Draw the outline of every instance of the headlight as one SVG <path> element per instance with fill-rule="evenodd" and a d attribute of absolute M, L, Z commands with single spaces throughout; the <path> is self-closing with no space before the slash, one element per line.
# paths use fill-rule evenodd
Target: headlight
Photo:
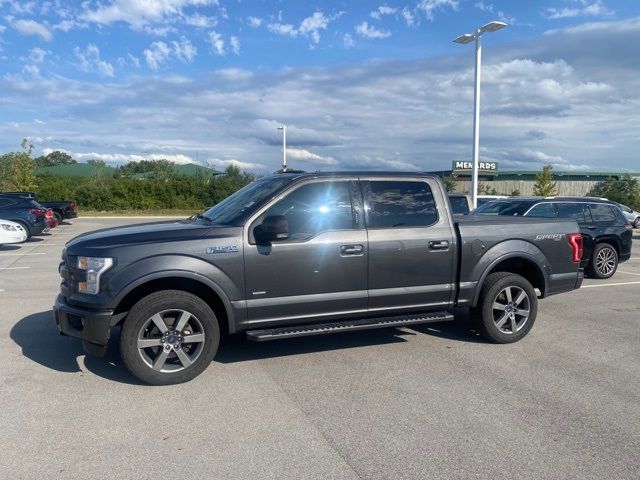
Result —
<path fill-rule="evenodd" d="M 81 293 L 96 294 L 99 292 L 100 280 L 101 275 L 113 265 L 113 258 L 87 257 L 78 257 L 78 269 L 86 272 L 86 277 L 85 281 L 78 284 L 78 289 Z"/>
<path fill-rule="evenodd" d="M 8 231 L 19 231 L 14 226 L 7 224 L 2 224 L 1 226 L 3 230 Z"/>

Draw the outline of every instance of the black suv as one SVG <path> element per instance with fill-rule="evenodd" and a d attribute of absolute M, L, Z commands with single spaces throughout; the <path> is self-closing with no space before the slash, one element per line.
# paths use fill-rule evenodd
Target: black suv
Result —
<path fill-rule="evenodd" d="M 576 220 L 583 236 L 584 248 L 581 265 L 593 277 L 604 279 L 613 276 L 619 263 L 627 260 L 631 257 L 632 227 L 614 202 L 597 198 L 583 197 L 514 197 L 506 199 L 492 201 L 476 209 L 471 215 L 485 216 L 490 215 L 543 217 L 548 218 L 570 218 Z"/>
<path fill-rule="evenodd" d="M 0 194 L 0 219 L 9 220 L 21 224 L 25 229 L 29 238 L 34 235 L 40 234 L 47 226 L 45 215 L 46 209 L 31 198 L 12 195 L 4 195 Z"/>

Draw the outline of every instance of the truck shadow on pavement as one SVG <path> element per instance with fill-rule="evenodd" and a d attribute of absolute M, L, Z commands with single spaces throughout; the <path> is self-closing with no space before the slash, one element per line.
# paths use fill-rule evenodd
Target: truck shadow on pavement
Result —
<path fill-rule="evenodd" d="M 311 353 L 373 346 L 406 342 L 408 337 L 422 334 L 462 342 L 485 343 L 471 327 L 465 312 L 456 313 L 456 321 L 418 325 L 403 329 L 389 328 L 339 333 L 328 335 L 303 337 L 260 343 L 250 342 L 242 334 L 223 338 L 214 361 L 224 364 Z M 15 324 L 10 332 L 10 338 L 21 347 L 24 356 L 45 367 L 60 372 L 82 374 L 85 369 L 96 375 L 112 381 L 130 384 L 142 384 L 129 373 L 123 364 L 118 350 L 120 329 L 114 327 L 108 349 L 104 357 L 98 358 L 87 355 L 78 339 L 58 335 L 51 310 L 27 316 Z"/>
<path fill-rule="evenodd" d="M 85 369 L 106 379 L 122 383 L 137 384 L 142 384 L 127 371 L 122 362 L 118 351 L 119 329 L 114 329 L 108 350 L 104 357 L 98 358 L 87 355 L 83 348 L 80 340 L 59 335 L 57 328 L 53 319 L 53 314 L 51 310 L 27 316 L 15 324 L 10 332 L 10 338 L 21 347 L 24 356 L 41 365 L 56 371 L 67 373 L 82 373 Z M 79 359 L 83 361 L 84 369 L 80 367 Z"/>

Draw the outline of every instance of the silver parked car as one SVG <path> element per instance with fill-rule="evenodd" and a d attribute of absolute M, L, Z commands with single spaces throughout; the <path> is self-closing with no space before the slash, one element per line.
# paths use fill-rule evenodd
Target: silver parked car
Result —
<path fill-rule="evenodd" d="M 624 205 L 617 203 L 618 206 L 622 212 L 625 217 L 634 228 L 639 229 L 640 227 L 640 212 L 632 210 L 631 208 Z"/>

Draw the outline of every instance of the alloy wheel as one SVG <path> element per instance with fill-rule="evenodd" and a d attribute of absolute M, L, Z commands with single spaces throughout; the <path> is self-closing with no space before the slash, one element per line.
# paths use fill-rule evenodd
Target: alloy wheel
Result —
<path fill-rule="evenodd" d="M 614 272 L 616 265 L 616 253 L 612 248 L 608 247 L 603 247 L 597 254 L 595 261 L 595 266 L 599 273 L 604 276 L 610 276 Z"/>
<path fill-rule="evenodd" d="M 204 329 L 201 323 L 194 315 L 187 311 L 179 309 L 172 309 L 159 312 L 148 319 L 143 325 L 139 332 L 137 340 L 137 347 L 141 358 L 151 369 L 165 373 L 172 373 L 186 369 L 195 362 L 203 351 L 205 339 Z"/>
<path fill-rule="evenodd" d="M 530 309 L 530 300 L 528 295 L 522 288 L 515 286 L 508 286 L 499 292 L 494 301 L 493 306 L 493 317 L 495 326 L 501 333 L 508 334 L 513 334 L 522 329 L 529 319 Z"/>

